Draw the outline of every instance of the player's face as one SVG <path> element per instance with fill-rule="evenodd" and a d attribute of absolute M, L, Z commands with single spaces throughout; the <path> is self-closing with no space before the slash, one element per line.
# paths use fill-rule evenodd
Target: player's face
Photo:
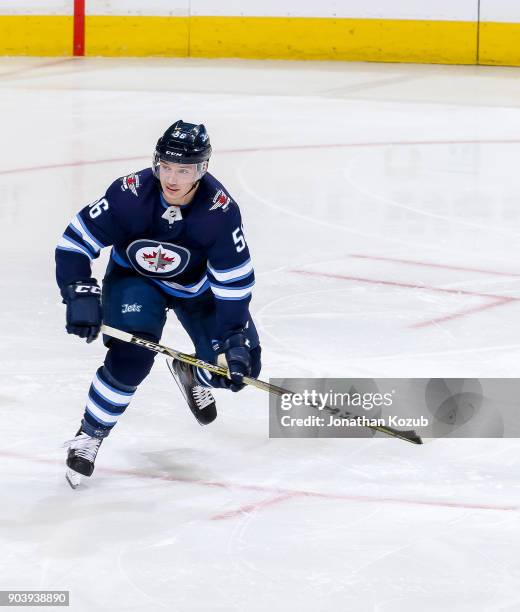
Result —
<path fill-rule="evenodd" d="M 178 164 L 160 161 L 159 176 L 162 189 L 165 200 L 170 204 L 177 204 L 182 203 L 183 198 L 189 193 L 193 185 L 198 180 L 198 175 L 197 164 Z"/>

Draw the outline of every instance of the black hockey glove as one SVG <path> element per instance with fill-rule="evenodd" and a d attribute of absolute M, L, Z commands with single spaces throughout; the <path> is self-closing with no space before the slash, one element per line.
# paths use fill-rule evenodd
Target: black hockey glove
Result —
<path fill-rule="evenodd" d="M 251 364 L 250 343 L 244 333 L 240 332 L 231 335 L 223 342 L 217 348 L 218 353 L 224 353 L 225 355 L 231 379 L 225 378 L 220 379 L 223 386 L 234 392 L 240 391 L 244 386 L 242 380 L 243 376 L 249 376 L 251 373 Z"/>
<path fill-rule="evenodd" d="M 67 286 L 63 291 L 64 302 L 67 306 L 66 311 L 66 329 L 69 334 L 74 334 L 87 339 L 87 344 L 96 339 L 99 333 L 102 321 L 101 300 L 101 290 L 95 279 L 90 279 L 86 281 L 79 281 Z"/>

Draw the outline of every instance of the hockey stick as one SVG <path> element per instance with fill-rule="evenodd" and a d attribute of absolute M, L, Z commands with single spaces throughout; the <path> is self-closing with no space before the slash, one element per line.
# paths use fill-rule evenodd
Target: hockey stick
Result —
<path fill-rule="evenodd" d="M 151 341 L 137 337 L 129 333 L 103 324 L 100 331 L 106 335 L 119 340 L 147 348 L 152 351 L 157 352 L 221 376 L 228 377 L 228 370 L 223 367 L 209 363 L 190 355 Z M 387 435 L 416 444 L 422 444 L 422 440 L 415 430 L 399 430 L 385 425 L 365 425 L 363 422 L 363 426 Z M 279 396 L 293 396 L 294 392 L 288 390 L 255 378 L 244 376 L 243 383 Z M 326 406 L 322 408 L 313 402 L 307 402 L 308 406 L 326 411 L 333 415 L 339 415 L 345 418 L 362 419 L 356 415 L 339 409 Z"/>

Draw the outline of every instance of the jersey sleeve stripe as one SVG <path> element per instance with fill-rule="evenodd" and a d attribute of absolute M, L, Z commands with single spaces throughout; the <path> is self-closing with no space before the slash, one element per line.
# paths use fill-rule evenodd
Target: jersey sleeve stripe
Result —
<path fill-rule="evenodd" d="M 242 299 L 249 296 L 251 293 L 251 287 L 255 284 L 251 282 L 248 286 L 240 288 L 225 288 L 218 285 L 211 284 L 212 291 L 216 297 L 223 299 Z"/>
<path fill-rule="evenodd" d="M 97 258 L 100 252 L 100 250 L 96 247 L 92 247 L 83 237 L 76 228 L 69 224 L 65 230 L 63 236 L 79 244 L 85 248 L 90 254 L 93 258 Z"/>
<path fill-rule="evenodd" d="M 85 255 L 85 253 L 79 249 L 75 248 L 62 246 L 58 245 L 56 248 L 57 251 L 73 252 L 78 254 Z"/>
<path fill-rule="evenodd" d="M 233 268 L 222 270 L 217 270 L 208 262 L 207 266 L 210 273 L 214 276 L 217 281 L 225 283 L 228 282 L 232 282 L 240 278 L 244 278 L 253 271 L 253 266 L 250 258 L 247 261 Z"/>
<path fill-rule="evenodd" d="M 77 215 L 71 221 L 70 225 L 78 231 L 81 235 L 85 242 L 86 242 L 96 251 L 98 251 L 106 246 L 103 243 L 97 239 L 87 227 L 79 215 Z"/>
<path fill-rule="evenodd" d="M 216 281 L 213 276 L 209 273 L 209 279 L 210 283 L 217 287 L 219 286 L 223 288 L 240 289 L 248 286 L 252 286 L 255 282 L 254 272 L 251 272 L 243 276 L 237 278 L 222 282 Z"/>
<path fill-rule="evenodd" d="M 71 224 L 69 224 L 64 231 L 63 236 L 72 240 L 76 242 L 85 248 L 89 251 L 93 258 L 97 258 L 99 256 L 100 250 L 96 245 L 92 246 L 89 242 L 85 240 L 82 234 Z"/>
<path fill-rule="evenodd" d="M 251 293 L 248 294 L 241 297 L 226 297 L 215 295 L 215 299 L 221 301 L 238 301 L 245 300 L 251 297 Z"/>
<path fill-rule="evenodd" d="M 57 246 L 58 249 L 73 251 L 86 255 L 92 261 L 93 257 L 86 247 L 73 240 L 69 237 L 64 235 L 59 239 Z"/>

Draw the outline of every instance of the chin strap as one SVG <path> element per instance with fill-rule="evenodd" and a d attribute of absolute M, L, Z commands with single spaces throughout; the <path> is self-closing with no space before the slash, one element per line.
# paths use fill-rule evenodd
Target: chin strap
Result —
<path fill-rule="evenodd" d="M 186 195 L 190 194 L 193 190 L 197 188 L 200 181 L 200 179 L 198 179 L 192 186 L 189 191 L 184 195 Z"/>

